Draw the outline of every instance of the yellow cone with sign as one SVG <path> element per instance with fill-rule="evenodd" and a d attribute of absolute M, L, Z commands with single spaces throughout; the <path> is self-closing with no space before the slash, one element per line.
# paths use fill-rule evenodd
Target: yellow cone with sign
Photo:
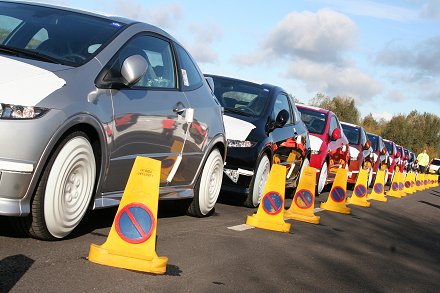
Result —
<path fill-rule="evenodd" d="M 285 218 L 297 220 L 314 224 L 319 224 L 320 218 L 319 216 L 314 215 L 315 190 L 316 180 L 316 169 L 310 166 L 306 166 L 301 176 L 291 205 L 289 209 L 284 212 L 284 216 Z"/>
<path fill-rule="evenodd" d="M 156 244 L 156 232 L 161 162 L 153 159 L 141 157 L 137 157 L 134 164 L 116 215 L 106 242 L 102 245 L 91 244 L 89 252 L 88 259 L 92 262 L 104 265 L 139 271 L 157 274 L 164 274 L 166 271 L 166 266 L 168 261 L 168 257 L 158 257 L 155 250 Z"/>
<path fill-rule="evenodd" d="M 351 214 L 351 209 L 346 206 L 346 191 L 348 172 L 346 169 L 341 168 L 336 170 L 336 176 L 331 189 L 330 193 L 326 202 L 321 203 L 320 207 L 326 210 L 346 214 Z"/>
<path fill-rule="evenodd" d="M 286 167 L 278 164 L 274 164 L 271 169 L 268 180 L 265 187 L 263 196 L 257 211 L 257 213 L 247 217 L 246 224 L 254 227 L 281 232 L 289 232 L 291 225 L 284 221 L 284 197 L 285 191 Z"/>
<path fill-rule="evenodd" d="M 423 175 L 422 173 L 418 173 L 416 176 L 416 188 L 415 186 L 416 191 L 422 191 L 423 189 L 423 179 L 424 181 Z"/>
<path fill-rule="evenodd" d="M 376 176 L 375 182 L 373 186 L 373 189 L 370 194 L 367 195 L 367 198 L 379 201 L 386 202 L 387 200 L 384 193 L 384 170 L 379 170 Z M 399 173 L 400 172 L 395 172 L 394 176 Z"/>
<path fill-rule="evenodd" d="M 361 169 L 354 188 L 351 197 L 347 198 L 347 203 L 365 207 L 370 207 L 371 203 L 367 201 L 367 195 L 368 191 L 367 187 L 368 181 L 368 174 L 369 170 L 367 169 Z"/>
<path fill-rule="evenodd" d="M 413 175 L 414 173 L 411 172 L 406 174 L 404 182 L 404 190 L 403 190 L 406 195 L 411 194 L 413 193 L 413 189 L 411 184 Z"/>
<path fill-rule="evenodd" d="M 399 189 L 400 175 L 403 174 L 399 172 L 395 172 L 390 188 L 386 193 L 387 196 L 396 197 L 396 198 L 400 198 L 404 195 Z"/>

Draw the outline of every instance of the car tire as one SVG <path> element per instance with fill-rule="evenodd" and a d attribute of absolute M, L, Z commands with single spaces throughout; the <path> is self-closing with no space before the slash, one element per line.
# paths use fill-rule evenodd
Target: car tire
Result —
<path fill-rule="evenodd" d="M 252 179 L 250 186 L 249 191 L 244 202 L 244 206 L 253 208 L 258 206 L 264 191 L 265 186 L 267 182 L 269 176 L 271 165 L 269 159 L 265 153 L 260 159 L 258 165 L 257 170 L 255 174 Z"/>
<path fill-rule="evenodd" d="M 316 195 L 320 195 L 322 192 L 326 184 L 328 173 L 328 171 L 327 162 L 325 161 L 322 166 L 320 172 L 316 188 Z"/>
<path fill-rule="evenodd" d="M 96 176 L 96 159 L 90 141 L 85 133 L 79 131 L 70 134 L 64 138 L 51 156 L 43 172 L 36 189 L 31 207 L 31 214 L 25 218 L 21 218 L 22 222 L 20 227 L 24 227 L 29 235 L 35 238 L 43 240 L 56 240 L 64 238 L 72 232 L 81 221 L 87 210 L 91 200 L 95 186 Z"/>
<path fill-rule="evenodd" d="M 301 179 L 303 173 L 306 166 L 310 166 L 310 163 L 308 158 L 305 158 L 303 163 L 301 167 L 301 168 L 297 181 L 296 186 L 298 186 Z"/>
<path fill-rule="evenodd" d="M 201 175 L 194 189 L 194 196 L 188 208 L 187 213 L 192 216 L 197 217 L 203 217 L 208 216 L 214 213 L 215 209 L 214 209 L 219 195 L 222 183 L 224 162 L 221 154 L 218 149 L 213 149 L 209 155 L 202 170 Z"/>
<path fill-rule="evenodd" d="M 395 172 L 396 172 L 394 169 L 391 175 L 391 176 L 386 183 L 386 185 L 391 186 L 392 182 L 394 178 Z"/>

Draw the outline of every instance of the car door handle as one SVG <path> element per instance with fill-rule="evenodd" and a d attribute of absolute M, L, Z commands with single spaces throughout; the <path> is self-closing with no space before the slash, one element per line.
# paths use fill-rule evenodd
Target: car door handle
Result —
<path fill-rule="evenodd" d="M 175 105 L 173 109 L 173 112 L 179 115 L 181 115 L 186 109 L 182 103 L 179 103 Z"/>

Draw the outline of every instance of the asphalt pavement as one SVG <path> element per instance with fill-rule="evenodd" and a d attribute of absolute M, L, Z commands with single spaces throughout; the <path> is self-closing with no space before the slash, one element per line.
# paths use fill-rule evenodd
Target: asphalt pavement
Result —
<path fill-rule="evenodd" d="M 246 227 L 246 217 L 257 210 L 242 207 L 236 195 L 222 194 L 213 216 L 199 219 L 186 216 L 179 207 L 178 202 L 161 202 L 159 208 L 157 247 L 157 255 L 169 257 L 166 275 L 155 275 L 95 264 L 87 260 L 90 244 L 100 244 L 105 243 L 117 209 L 92 211 L 68 240 L 47 242 L 15 236 L 6 218 L 0 218 L 0 292 L 92 292 L 327 292 L 439 292 L 440 268 L 440 186 L 400 198 L 390 198 L 384 203 L 373 200 L 370 208 L 351 206 L 351 214 L 347 215 L 326 211 L 315 212 L 321 217 L 319 225 L 287 220 L 292 226 L 290 234 Z M 327 191 L 316 199 L 316 207 L 329 196 Z M 290 206 L 291 199 L 286 199 L 286 208 Z"/>

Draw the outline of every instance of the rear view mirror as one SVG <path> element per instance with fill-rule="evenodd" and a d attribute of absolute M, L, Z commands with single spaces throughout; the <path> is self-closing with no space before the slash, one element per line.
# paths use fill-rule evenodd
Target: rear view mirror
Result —
<path fill-rule="evenodd" d="M 147 62 L 142 56 L 138 55 L 132 55 L 124 60 L 121 70 L 121 76 L 123 77 L 125 86 L 129 86 L 132 85 L 138 82 L 146 72 L 148 67 L 148 63 Z"/>
<path fill-rule="evenodd" d="M 365 151 L 366 150 L 370 149 L 371 145 L 371 141 L 369 140 L 368 139 L 364 146 Z"/>
<path fill-rule="evenodd" d="M 381 154 L 384 155 L 387 153 L 387 150 L 385 146 L 381 151 Z"/>
<path fill-rule="evenodd" d="M 400 158 L 401 155 L 400 152 L 397 152 L 396 157 L 399 158 Z"/>
<path fill-rule="evenodd" d="M 289 119 L 290 114 L 289 113 L 287 110 L 283 109 L 278 114 L 276 118 L 275 125 L 275 127 L 279 128 L 284 126 L 287 122 Z"/>
<path fill-rule="evenodd" d="M 338 140 L 341 136 L 341 130 L 339 128 L 335 128 L 337 129 L 334 129 L 331 135 L 331 139 L 335 141 L 336 140 Z"/>

